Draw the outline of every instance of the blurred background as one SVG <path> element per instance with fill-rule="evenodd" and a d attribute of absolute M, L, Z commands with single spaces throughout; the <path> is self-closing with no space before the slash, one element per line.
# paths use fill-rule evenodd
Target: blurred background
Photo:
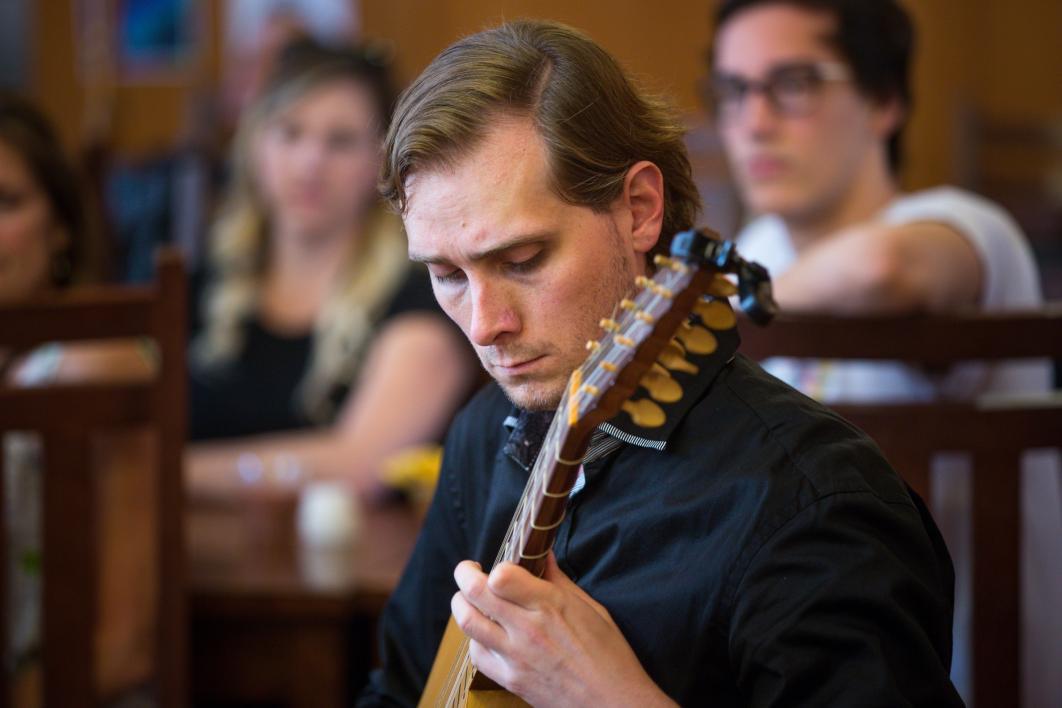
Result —
<path fill-rule="evenodd" d="M 450 417 L 485 376 L 436 307 L 428 284 L 406 270 L 400 225 L 384 239 L 399 251 L 393 282 L 380 287 L 381 312 L 354 352 L 336 349 L 349 366 L 325 367 L 327 415 L 303 417 L 302 386 L 321 368 L 309 354 L 335 321 L 349 322 L 357 298 L 341 287 L 308 295 L 303 285 L 328 278 L 282 279 L 283 273 L 256 273 L 265 304 L 307 300 L 295 314 L 258 304 L 235 313 L 266 342 L 258 369 L 224 359 L 212 398 L 197 399 L 195 347 L 186 351 L 185 331 L 166 332 L 166 318 L 146 317 L 157 329 L 113 335 L 154 338 L 156 344 L 107 353 L 78 373 L 150 377 L 150 369 L 167 382 L 163 421 L 176 442 L 157 456 L 168 463 L 174 503 L 182 506 L 181 471 L 190 490 L 188 509 L 173 510 L 175 571 L 164 565 L 156 586 L 143 591 L 173 618 L 158 623 L 157 655 L 177 667 L 178 690 L 163 682 L 146 684 L 167 701 L 187 694 L 196 705 L 349 705 L 375 659 L 374 623 L 410 552 L 439 459 L 438 445 Z M 567 22 L 596 39 L 651 90 L 672 98 L 689 126 L 688 148 L 705 207 L 701 222 L 731 237 L 745 221 L 716 132 L 697 88 L 705 79 L 715 3 L 710 0 L 536 0 L 0 0 L 0 87 L 28 97 L 55 127 L 62 150 L 72 158 L 99 233 L 83 240 L 88 274 L 71 279 L 71 262 L 50 279 L 138 283 L 167 279 L 155 260 L 159 245 L 173 245 L 183 256 L 169 285 L 153 294 L 170 315 L 188 303 L 189 335 L 202 328 L 201 292 L 227 187 L 241 183 L 232 148 L 241 113 L 254 114 L 253 98 L 270 94 L 269 77 L 292 40 L 309 37 L 328 47 L 358 46 L 358 57 L 323 57 L 342 66 L 337 81 L 366 87 L 365 74 L 405 87 L 439 51 L 461 36 L 509 19 L 534 16 Z M 1047 302 L 1062 300 L 1062 3 L 1058 0 L 904 0 L 917 28 L 913 116 L 907 127 L 901 186 L 912 191 L 948 183 L 977 192 L 1007 207 L 1030 240 Z M 43 382 L 63 383 L 64 365 L 84 360 L 85 348 L 39 346 L 12 327 L 0 328 L 0 381 L 27 368 L 50 373 Z M 196 407 L 232 422 L 255 417 L 221 407 L 234 401 L 257 414 L 264 398 L 286 406 L 281 424 L 224 431 L 222 444 L 197 436 Z M 100 546 L 105 558 L 146 560 L 155 549 L 128 549 L 149 533 L 116 523 Z M 32 508 L 29 538 L 37 565 L 22 570 L 38 593 L 41 525 L 35 506 L 12 500 L 42 496 L 38 487 L 7 495 L 10 505 Z M 101 571 L 118 592 L 100 591 L 120 619 L 138 598 L 121 594 L 140 567 Z M 337 233 L 361 236 L 377 228 L 377 211 L 360 204 L 338 215 Z M 120 520 L 148 494 L 114 477 L 112 507 L 98 519 Z M 416 410 L 427 418 L 407 438 L 382 442 L 384 400 L 404 424 Z M 39 480 L 47 454 L 24 436 L 18 443 L 26 479 Z M 95 426 L 92 414 L 54 400 L 43 419 Z M 328 118 L 367 146 L 382 137 L 355 122 L 344 108 Z M 1058 350 L 1057 308 L 1033 324 L 1054 359 Z M 144 468 L 139 442 L 119 441 L 119 468 Z M 384 321 L 421 314 L 417 331 L 382 337 Z M 347 489 L 306 488 L 345 477 L 365 479 L 356 505 Z M 191 450 L 182 457 L 185 433 L 183 390 L 190 370 Z M 261 382 L 279 379 L 277 358 L 290 369 L 284 397 L 262 389 Z M 36 311 L 0 304 L 0 311 L 32 330 Z M 263 244 L 284 241 L 259 224 L 260 250 L 249 259 L 266 272 Z M 14 414 L 0 385 L 0 444 Z M 116 691 L 109 705 L 142 705 L 141 694 Z M 362 191 L 343 202 L 374 201 L 370 169 Z M 330 534 L 348 537 L 337 547 L 305 541 Z M 143 689 L 146 671 L 114 682 Z M 56 515 L 53 523 L 80 536 L 83 528 Z M 375 152 L 337 158 L 364 167 Z M 350 187 L 343 172 L 322 187 Z M 152 492 L 161 519 L 169 502 Z M 312 522 L 331 518 L 339 521 L 321 530 Z M 27 664 L 40 658 L 34 638 Z M 340 286 L 350 273 L 329 272 Z M 68 468 L 78 471 L 84 460 L 68 459 Z M 360 378 L 362 358 L 374 373 Z M 1018 434 L 994 429 L 993 440 Z M 287 105 L 318 105 L 301 97 Z M 383 354 L 369 355 L 370 338 Z M 919 340 L 906 332 L 892 340 Z"/>
<path fill-rule="evenodd" d="M 683 1 L 594 0 L 582 3 L 506 0 L 217 0 L 198 4 L 187 0 L 6 0 L 0 4 L 0 83 L 29 92 L 57 124 L 66 147 L 85 158 L 107 202 L 114 247 L 108 258 L 112 278 L 147 278 L 149 248 L 136 239 L 172 238 L 196 262 L 210 208 L 236 111 L 255 86 L 275 49 L 296 30 L 323 38 L 377 41 L 392 58 L 399 87 L 411 80 L 438 51 L 460 36 L 508 17 L 535 16 L 563 20 L 588 32 L 650 86 L 673 97 L 695 128 L 690 141 L 707 206 L 704 222 L 732 234 L 739 219 L 711 131 L 706 130 L 696 88 L 710 36 L 710 3 Z M 919 34 L 915 68 L 915 110 L 908 132 L 903 185 L 914 190 L 946 182 L 972 188 L 1005 204 L 1025 228 L 1044 270 L 1045 296 L 1061 296 L 1062 212 L 1062 4 L 1054 0 L 908 0 Z"/>

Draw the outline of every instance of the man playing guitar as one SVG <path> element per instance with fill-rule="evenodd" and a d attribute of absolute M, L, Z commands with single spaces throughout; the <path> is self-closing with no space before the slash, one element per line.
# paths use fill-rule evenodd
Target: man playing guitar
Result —
<path fill-rule="evenodd" d="M 608 54 L 582 35 L 559 24 L 514 22 L 461 40 L 438 56 L 401 98 L 387 141 L 383 179 L 385 195 L 404 216 L 411 258 L 428 264 L 438 302 L 466 333 L 494 381 L 460 414 L 449 434 L 438 490 L 410 564 L 382 619 L 383 662 L 359 704 L 464 704 L 484 676 L 532 705 L 961 705 L 948 679 L 951 645 L 952 577 L 950 560 L 932 521 L 867 437 L 734 353 L 738 343 L 723 281 L 704 279 L 707 299 L 685 299 L 690 265 L 665 258 L 671 236 L 691 229 L 699 206 L 678 123 L 661 103 L 641 93 Z M 605 401 L 644 350 L 660 364 L 643 363 L 620 412 L 589 430 L 575 460 L 561 440 L 593 411 L 579 400 Z M 453 664 L 427 676 L 451 614 L 466 637 Z M 671 343 L 657 336 L 672 304 L 694 314 Z M 741 263 L 726 247 L 702 238 L 697 248 L 729 263 Z M 565 469 L 572 484 L 557 486 L 539 471 Z M 559 510 L 551 524 L 532 512 L 552 500 Z M 633 352 L 618 365 L 604 353 Z M 540 552 L 526 533 L 549 539 Z"/>

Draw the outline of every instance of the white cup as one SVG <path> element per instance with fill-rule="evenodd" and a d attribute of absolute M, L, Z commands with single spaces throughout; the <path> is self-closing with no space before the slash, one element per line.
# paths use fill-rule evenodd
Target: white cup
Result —
<path fill-rule="evenodd" d="M 352 489 L 340 482 L 313 482 L 306 485 L 301 492 L 296 514 L 296 526 L 299 538 L 302 543 L 313 546 L 328 547 L 342 546 L 352 543 L 360 531 L 362 518 L 360 506 Z"/>

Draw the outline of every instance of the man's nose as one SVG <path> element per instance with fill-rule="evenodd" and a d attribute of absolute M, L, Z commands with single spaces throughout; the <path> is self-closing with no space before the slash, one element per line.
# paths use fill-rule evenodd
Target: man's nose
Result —
<path fill-rule="evenodd" d="M 321 140 L 305 139 L 294 147 L 290 167 L 297 176 L 316 176 L 319 172 L 328 156 L 328 149 Z"/>
<path fill-rule="evenodd" d="M 489 283 L 471 282 L 471 300 L 472 310 L 468 336 L 474 345 L 481 346 L 488 346 L 501 343 L 510 335 L 520 333 L 521 321 L 517 313 L 515 300 L 504 286 L 494 286 Z"/>

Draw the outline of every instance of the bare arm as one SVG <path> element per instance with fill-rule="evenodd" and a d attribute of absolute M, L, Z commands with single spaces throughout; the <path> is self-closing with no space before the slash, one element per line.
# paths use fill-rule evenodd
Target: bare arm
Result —
<path fill-rule="evenodd" d="M 976 303 L 981 292 L 984 277 L 979 257 L 967 238 L 947 225 L 930 222 L 919 222 L 896 226 L 858 226 L 838 233 L 809 246 L 788 271 L 775 280 L 774 293 L 780 305 L 788 311 L 825 311 L 854 314 L 917 311 L 944 311 Z"/>
<path fill-rule="evenodd" d="M 238 492 L 240 485 L 235 466 L 241 454 L 253 452 L 268 465 L 279 456 L 289 456 L 297 461 L 304 475 L 317 479 L 326 478 L 347 480 L 365 496 L 377 491 L 376 473 L 382 460 L 402 448 L 439 437 L 468 389 L 474 375 L 471 356 L 466 352 L 458 335 L 436 315 L 410 314 L 396 319 L 378 334 L 369 351 L 353 394 L 349 397 L 336 423 L 326 430 L 261 436 L 189 446 L 186 456 L 186 474 L 193 495 L 225 495 Z"/>

